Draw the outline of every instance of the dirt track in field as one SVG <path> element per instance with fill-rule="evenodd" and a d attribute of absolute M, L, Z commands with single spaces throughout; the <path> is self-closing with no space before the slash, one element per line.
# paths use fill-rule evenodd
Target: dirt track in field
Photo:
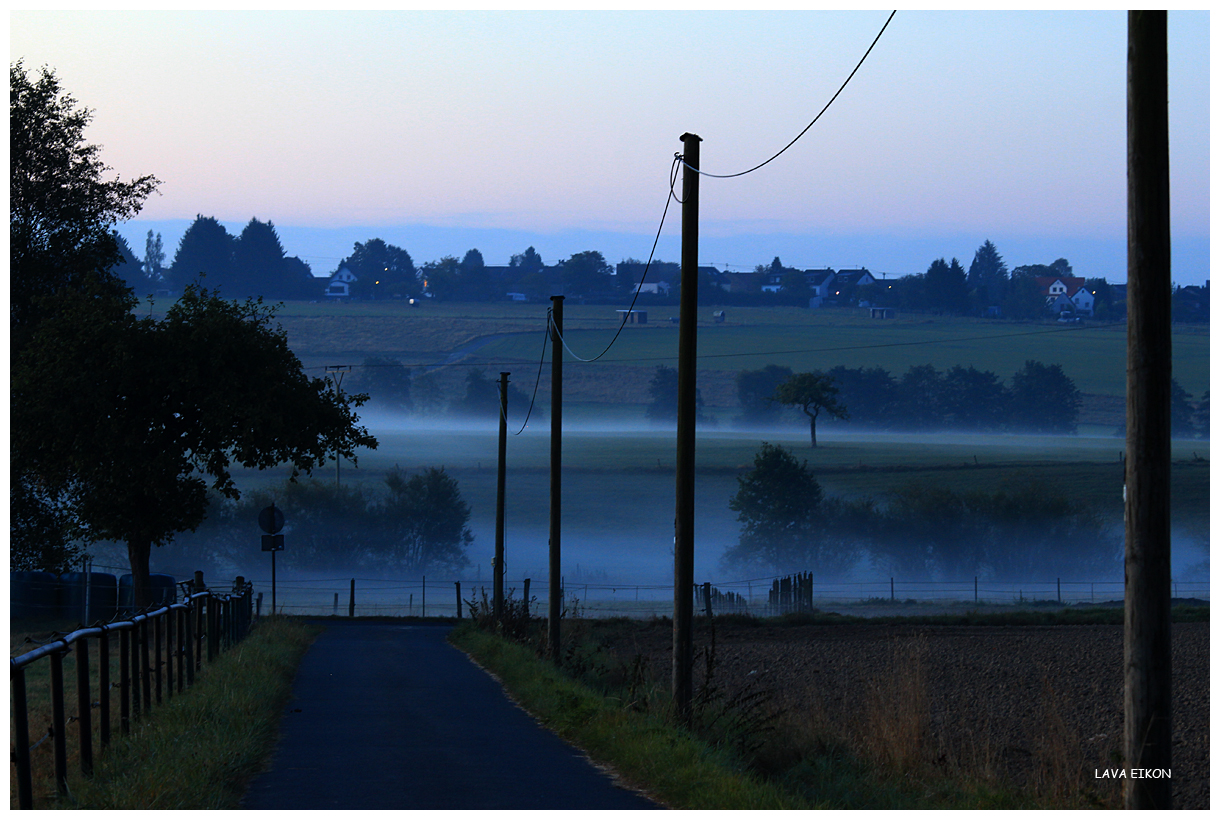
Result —
<path fill-rule="evenodd" d="M 850 625 L 804 626 L 723 624 L 716 629 L 713 684 L 725 693 L 763 692 L 797 724 L 816 731 L 828 731 L 873 754 L 900 756 L 912 747 L 931 765 L 973 771 L 1043 792 L 1061 789 L 1091 792 L 1111 806 L 1119 793 L 1118 782 L 1094 774 L 1118 767 L 1123 734 L 1122 626 L 1025 626 L 1003 627 Z M 1209 625 L 1203 622 L 1173 625 L 1173 719 L 1172 782 L 1175 808 L 1207 809 L 1210 803 Z M 640 632 L 633 645 L 618 647 L 628 658 L 641 653 L 656 672 L 670 669 L 672 633 L 659 623 Z M 702 685 L 711 635 L 705 624 L 696 630 L 696 687 Z"/>

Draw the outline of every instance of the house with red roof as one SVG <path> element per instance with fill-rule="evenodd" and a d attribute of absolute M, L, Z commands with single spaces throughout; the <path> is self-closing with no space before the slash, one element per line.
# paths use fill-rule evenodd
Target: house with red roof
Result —
<path fill-rule="evenodd" d="M 1092 316 L 1095 302 L 1094 294 L 1085 287 L 1085 279 L 1081 277 L 1036 277 L 1035 280 L 1042 294 L 1046 297 L 1048 310 L 1055 314 L 1066 311 Z"/>

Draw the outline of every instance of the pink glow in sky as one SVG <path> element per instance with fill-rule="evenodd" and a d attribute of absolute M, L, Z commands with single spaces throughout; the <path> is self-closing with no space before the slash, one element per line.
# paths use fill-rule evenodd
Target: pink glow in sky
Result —
<path fill-rule="evenodd" d="M 252 216 L 298 227 L 428 225 L 447 228 L 652 234 L 665 203 L 670 165 L 684 131 L 700 134 L 704 169 L 729 174 L 761 162 L 794 137 L 829 100 L 879 31 L 889 12 L 257 12 L 15 12 L 10 13 L 10 60 L 53 67 L 68 91 L 96 113 L 89 137 L 123 178 L 151 172 L 165 182 L 140 219 L 189 220 L 199 213 L 242 224 Z M 1126 15 L 1122 12 L 899 12 L 858 74 L 818 124 L 777 161 L 742 179 L 704 181 L 701 206 L 703 235 L 960 235 L 1064 238 L 1084 242 L 1120 242 L 1125 235 L 1125 105 Z M 1210 230 L 1209 12 L 1171 12 L 1169 41 L 1174 234 L 1206 242 Z M 967 256 L 973 247 L 940 251 Z"/>

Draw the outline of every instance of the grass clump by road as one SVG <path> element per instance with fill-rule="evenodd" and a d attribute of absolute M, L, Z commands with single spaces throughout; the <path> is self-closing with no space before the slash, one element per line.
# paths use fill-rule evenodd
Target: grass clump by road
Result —
<path fill-rule="evenodd" d="M 202 670 L 194 686 L 155 709 L 125 737 L 116 734 L 109 749 L 96 755 L 93 778 L 83 779 L 78 768 L 69 767 L 69 796 L 56 799 L 52 771 L 35 772 L 35 807 L 75 809 L 237 809 L 249 779 L 258 772 L 274 746 L 280 715 L 291 694 L 291 686 L 299 661 L 320 630 L 288 618 L 263 619 L 246 638 Z"/>

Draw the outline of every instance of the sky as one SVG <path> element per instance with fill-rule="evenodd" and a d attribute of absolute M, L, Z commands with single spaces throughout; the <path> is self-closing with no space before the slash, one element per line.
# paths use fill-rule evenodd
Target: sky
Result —
<path fill-rule="evenodd" d="M 195 215 L 215 216 L 235 235 L 252 218 L 274 222 L 287 253 L 309 262 L 316 276 L 330 273 L 357 243 L 378 237 L 407 249 L 417 264 L 478 248 L 493 266 L 533 245 L 548 264 L 583 250 L 601 250 L 611 264 L 627 258 L 647 259 L 669 198 L 672 165 L 684 132 L 700 135 L 703 171 L 729 175 L 757 165 L 793 141 L 834 95 L 884 26 L 889 11 L 347 12 L 10 11 L 10 61 L 53 68 L 67 91 L 95 114 L 87 136 L 120 178 L 152 174 L 163 182 L 137 218 L 119 228 L 139 256 L 148 230 L 161 231 L 169 258 Z M 745 271 L 778 256 L 791 267 L 863 267 L 892 276 L 924 271 L 936 257 L 970 259 L 983 240 L 992 240 L 1010 267 L 1068 259 L 1078 276 L 1126 279 L 1126 16 L 1124 12 L 928 12 L 899 10 L 851 82 L 806 134 L 764 168 L 734 179 L 703 178 L 700 185 L 700 262 Z M 1194 285 L 1210 278 L 1210 13 L 1169 12 L 1172 233 L 1175 282 Z M 656 257 L 679 260 L 680 207 L 671 201 Z"/>

